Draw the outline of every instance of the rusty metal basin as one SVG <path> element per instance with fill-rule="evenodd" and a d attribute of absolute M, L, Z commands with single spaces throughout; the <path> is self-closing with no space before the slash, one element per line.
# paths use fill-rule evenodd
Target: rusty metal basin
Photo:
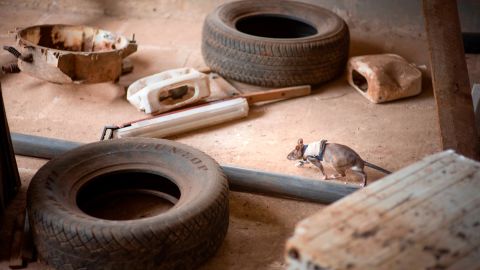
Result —
<path fill-rule="evenodd" d="M 17 32 L 16 39 L 21 55 L 18 59 L 18 66 L 21 71 L 41 79 L 57 83 L 95 83 L 109 81 L 117 81 L 122 73 L 122 59 L 138 50 L 134 39 L 130 40 L 123 36 L 104 30 L 93 27 L 68 25 L 56 25 L 41 25 L 28 27 Z"/>

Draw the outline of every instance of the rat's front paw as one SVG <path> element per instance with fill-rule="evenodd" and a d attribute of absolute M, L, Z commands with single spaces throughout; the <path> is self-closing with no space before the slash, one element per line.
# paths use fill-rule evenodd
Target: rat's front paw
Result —
<path fill-rule="evenodd" d="M 306 162 L 300 161 L 299 161 L 294 165 L 297 167 L 303 167 L 305 163 Z"/>

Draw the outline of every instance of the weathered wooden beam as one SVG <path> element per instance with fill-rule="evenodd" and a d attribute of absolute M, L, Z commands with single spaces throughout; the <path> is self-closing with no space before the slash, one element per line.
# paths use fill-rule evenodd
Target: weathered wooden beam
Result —
<path fill-rule="evenodd" d="M 467 68 L 466 64 L 459 19 L 457 5 L 455 0 L 423 0 L 423 8 L 427 37 L 430 53 L 430 62 L 433 88 L 436 101 L 441 137 L 441 141 L 443 149 L 453 149 L 461 154 L 478 160 L 480 156 L 479 153 L 479 141 L 475 126 L 471 93 Z"/>
<path fill-rule="evenodd" d="M 435 154 L 385 177 L 345 198 L 340 200 L 298 223 L 293 236 L 287 241 L 285 257 L 289 270 L 327 269 L 344 270 L 379 269 L 480 269 L 480 238 L 478 234 L 480 224 L 480 163 L 463 157 L 450 150 Z"/>

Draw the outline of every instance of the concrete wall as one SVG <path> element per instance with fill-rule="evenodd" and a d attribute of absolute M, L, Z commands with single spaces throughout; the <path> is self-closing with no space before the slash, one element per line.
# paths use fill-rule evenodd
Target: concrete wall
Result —
<path fill-rule="evenodd" d="M 307 2 L 315 3 L 324 6 L 333 10 L 347 19 L 357 23 L 357 26 L 363 27 L 367 27 L 373 30 L 377 28 L 391 28 L 392 31 L 399 31 L 403 33 L 416 35 L 420 32 L 423 32 L 424 22 L 423 17 L 422 4 L 422 0 L 389 0 L 385 1 L 369 0 L 311 0 Z M 480 1 L 476 0 L 458 0 L 459 13 L 463 31 L 474 32 L 480 32 Z"/>
<path fill-rule="evenodd" d="M 163 16 L 167 17 L 179 16 L 185 19 L 197 19 L 202 17 L 216 6 L 229 0 L 145 0 L 129 1 L 107 0 L 26 0 L 22 1 L 10 0 L 0 0 L 0 7 L 4 5 L 24 8 L 45 10 L 47 12 L 60 12 L 64 11 L 116 16 L 148 17 Z M 422 5 L 421 0 L 390 0 L 386 1 L 370 0 L 301 0 L 307 2 L 314 3 L 332 10 L 345 19 L 351 27 L 371 31 L 388 32 L 402 35 L 421 36 L 424 32 L 423 28 Z M 480 0 L 459 0 L 458 5 L 463 31 L 480 32 Z"/>

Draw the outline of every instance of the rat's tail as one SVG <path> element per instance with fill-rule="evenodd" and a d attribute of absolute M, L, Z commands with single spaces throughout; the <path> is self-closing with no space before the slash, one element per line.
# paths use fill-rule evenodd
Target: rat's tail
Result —
<path fill-rule="evenodd" d="M 390 174 L 391 172 L 380 167 L 368 162 L 364 161 L 364 164 L 367 166 L 377 170 L 386 174 Z"/>

